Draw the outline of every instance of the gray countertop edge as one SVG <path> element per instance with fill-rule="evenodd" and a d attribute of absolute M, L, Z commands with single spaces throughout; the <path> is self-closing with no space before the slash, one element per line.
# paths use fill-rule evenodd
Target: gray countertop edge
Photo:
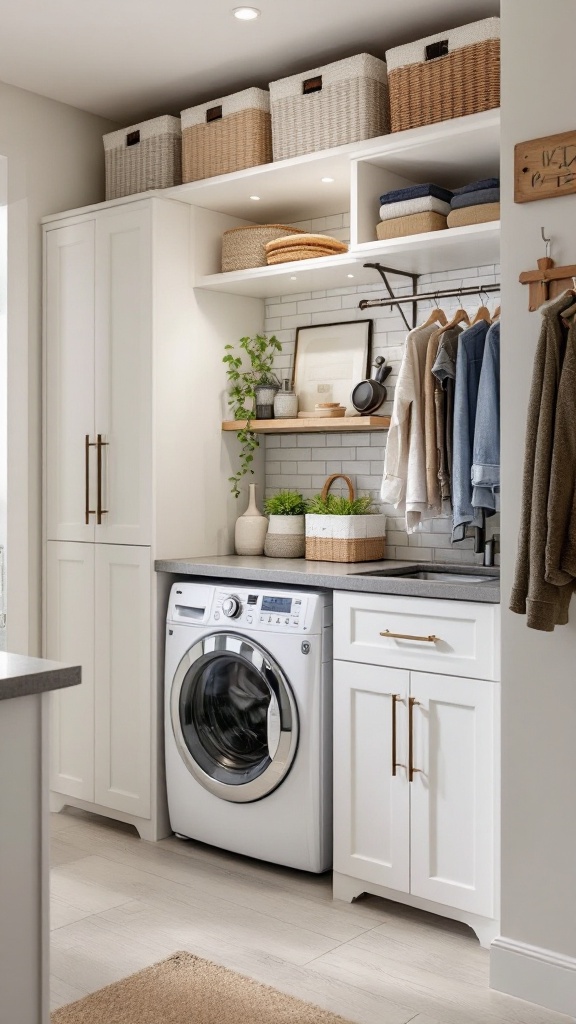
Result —
<path fill-rule="evenodd" d="M 369 593 L 498 604 L 500 600 L 500 585 L 487 584 L 483 585 L 459 583 L 450 584 L 400 578 L 392 576 L 381 577 L 353 575 L 362 571 L 370 572 L 380 568 L 390 569 L 407 567 L 418 563 L 393 561 L 362 563 L 340 563 L 314 562 L 303 559 L 276 559 L 263 556 L 244 556 L 231 555 L 197 558 L 160 559 L 155 562 L 155 571 L 184 576 L 198 576 L 239 581 L 247 581 Z M 479 567 L 459 565 L 458 569 L 463 572 L 469 570 L 478 573 Z M 482 573 L 489 574 L 490 569 L 484 569 Z"/>
<path fill-rule="evenodd" d="M 71 666 L 48 660 L 10 653 L 0 652 L 0 701 L 24 696 L 37 694 L 81 684 L 81 666 Z"/>

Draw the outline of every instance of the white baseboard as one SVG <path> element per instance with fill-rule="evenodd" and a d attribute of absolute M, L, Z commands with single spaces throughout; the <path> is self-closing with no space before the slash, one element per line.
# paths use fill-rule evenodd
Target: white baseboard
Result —
<path fill-rule="evenodd" d="M 492 942 L 490 960 L 490 987 L 496 990 L 542 1006 L 554 1011 L 576 1018 L 576 958 L 519 942 L 500 936 Z"/>

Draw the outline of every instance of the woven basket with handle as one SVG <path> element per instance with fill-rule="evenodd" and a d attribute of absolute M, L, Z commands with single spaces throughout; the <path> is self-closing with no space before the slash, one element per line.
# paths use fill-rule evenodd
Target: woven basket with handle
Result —
<path fill-rule="evenodd" d="M 338 562 L 361 562 L 379 560 L 385 557 L 385 539 L 386 517 L 381 514 L 355 515 L 354 516 L 306 514 L 306 551 L 305 556 L 307 560 Z M 350 501 L 355 499 L 355 491 L 351 479 L 343 474 L 333 474 L 327 478 L 322 491 L 322 498 L 326 499 L 334 480 L 342 479 L 347 483 Z"/>

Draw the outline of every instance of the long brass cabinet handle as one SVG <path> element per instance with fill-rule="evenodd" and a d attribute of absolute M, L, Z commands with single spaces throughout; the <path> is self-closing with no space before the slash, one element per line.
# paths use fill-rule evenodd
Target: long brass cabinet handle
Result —
<path fill-rule="evenodd" d="M 438 642 L 440 638 L 432 634 L 427 636 L 404 634 L 392 632 L 388 630 L 380 632 L 380 636 L 397 639 L 401 639 L 420 642 L 433 643 Z"/>
<path fill-rule="evenodd" d="M 413 710 L 416 705 L 420 706 L 422 703 L 415 698 L 411 697 L 409 700 L 409 741 L 408 764 L 408 776 L 409 782 L 412 782 L 415 773 L 422 773 L 423 769 L 415 768 L 413 764 L 414 747 L 413 730 Z"/>
<path fill-rule="evenodd" d="M 90 442 L 89 435 L 85 435 L 85 524 L 89 526 L 89 518 L 91 514 L 96 514 L 96 510 L 90 509 L 90 491 L 89 468 L 89 456 L 91 447 L 96 447 L 96 442 Z"/>
<path fill-rule="evenodd" d="M 392 768 L 392 776 L 396 776 L 397 772 L 396 771 L 397 767 L 405 768 L 405 764 L 398 763 L 396 759 L 397 755 L 397 732 L 396 709 L 397 702 L 402 702 L 402 697 L 398 694 L 392 694 L 392 752 L 391 756 Z"/>
<path fill-rule="evenodd" d="M 102 508 L 102 448 L 108 446 L 108 442 L 102 441 L 102 435 L 98 433 L 96 447 L 97 445 L 97 523 L 99 526 L 102 522 L 102 515 L 108 513 L 108 509 Z"/>

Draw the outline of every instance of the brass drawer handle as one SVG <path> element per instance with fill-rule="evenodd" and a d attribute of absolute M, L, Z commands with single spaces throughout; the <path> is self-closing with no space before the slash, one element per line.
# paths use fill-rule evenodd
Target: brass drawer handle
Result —
<path fill-rule="evenodd" d="M 396 776 L 396 771 L 397 767 L 405 768 L 405 765 L 397 762 L 396 760 L 397 754 L 397 733 L 396 710 L 396 703 L 399 702 L 403 703 L 402 697 L 398 694 L 392 694 L 392 772 L 392 776 Z"/>
<path fill-rule="evenodd" d="M 380 636 L 391 638 L 408 640 L 421 642 L 432 643 L 439 642 L 440 638 L 434 635 L 423 636 L 397 633 L 387 630 L 380 632 Z"/>
<path fill-rule="evenodd" d="M 96 514 L 96 510 L 90 508 L 90 490 L 89 467 L 90 447 L 96 447 L 96 442 L 91 442 L 89 436 L 90 435 L 85 435 L 85 524 L 88 525 L 91 523 L 89 519 L 90 515 Z"/>
<path fill-rule="evenodd" d="M 97 508 L 96 512 L 98 525 L 102 525 L 102 517 L 104 514 L 108 514 L 108 509 L 102 508 L 102 448 L 108 446 L 108 442 L 102 441 L 102 435 L 98 433 L 96 442 L 97 452 Z"/>
<path fill-rule="evenodd" d="M 412 697 L 409 700 L 409 735 L 408 776 L 409 782 L 412 782 L 415 773 L 423 773 L 422 769 L 415 768 L 413 764 L 414 745 L 413 734 L 413 710 L 415 705 L 420 706 L 421 702 Z"/>

